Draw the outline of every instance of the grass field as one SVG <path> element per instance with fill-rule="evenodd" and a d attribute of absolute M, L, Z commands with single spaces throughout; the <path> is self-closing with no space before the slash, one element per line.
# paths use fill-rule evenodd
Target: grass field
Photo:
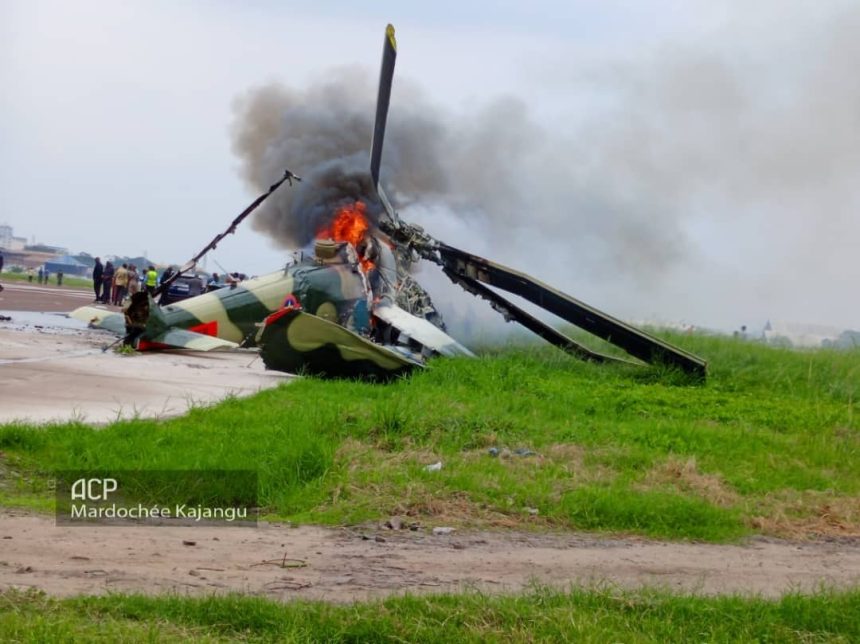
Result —
<path fill-rule="evenodd" d="M 51 509 L 50 474 L 56 469 L 107 468 L 135 469 L 252 468 L 259 472 L 261 501 L 270 516 L 301 521 L 342 524 L 406 515 L 427 525 L 579 529 L 641 534 L 661 538 L 724 541 L 755 533 L 795 537 L 860 534 L 860 352 L 790 351 L 727 338 L 670 335 L 670 339 L 710 360 L 710 377 L 705 385 L 690 383 L 679 374 L 622 365 L 602 366 L 583 363 L 550 348 L 524 348 L 490 352 L 478 359 L 437 360 L 424 372 L 389 385 L 304 379 L 242 400 L 235 399 L 170 420 L 131 420 L 96 429 L 81 422 L 43 428 L 20 425 L 0 426 L 0 467 L 8 473 L 0 490 L 0 504 Z M 425 465 L 442 461 L 441 471 L 426 472 Z"/>
<path fill-rule="evenodd" d="M 79 641 L 166 642 L 250 641 L 255 642 L 351 641 L 355 642 L 462 641 L 693 642 L 855 642 L 860 640 L 860 591 L 839 593 L 823 592 L 812 596 L 788 595 L 777 601 L 735 597 L 714 598 L 677 596 L 657 591 L 623 592 L 608 590 L 575 590 L 568 593 L 539 589 L 517 596 L 490 597 L 475 593 L 421 597 L 407 597 L 343 606 L 298 601 L 285 605 L 257 598 L 237 596 L 195 599 L 173 597 L 114 596 L 52 600 L 36 593 L 0 592 L 0 638 L 8 642 L 75 642 Z"/>

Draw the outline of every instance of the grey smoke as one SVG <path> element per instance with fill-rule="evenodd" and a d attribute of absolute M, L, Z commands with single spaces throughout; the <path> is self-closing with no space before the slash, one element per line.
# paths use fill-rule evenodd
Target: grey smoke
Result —
<path fill-rule="evenodd" d="M 419 91 L 408 87 L 396 96 L 386 136 L 382 176 L 401 211 L 407 215 L 411 204 L 440 204 L 463 219 L 484 223 L 476 233 L 496 241 L 505 252 L 533 231 L 566 242 L 586 269 L 595 256 L 610 252 L 610 246 L 594 251 L 594 243 L 615 234 L 622 239 L 615 247 L 627 245 L 626 237 L 635 238 L 637 251 L 631 261 L 622 261 L 625 254 L 613 253 L 624 269 L 639 274 L 646 263 L 658 267 L 667 264 L 680 253 L 672 237 L 641 225 L 641 208 L 632 209 L 611 193 L 599 194 L 576 183 L 579 161 L 570 154 L 573 150 L 552 140 L 552 135 L 531 121 L 526 106 L 515 98 L 498 98 L 468 114 L 449 114 L 429 102 Z M 281 191 L 258 213 L 253 226 L 268 233 L 286 248 L 305 245 L 319 228 L 325 226 L 339 204 L 360 198 L 374 202 L 367 174 L 375 88 L 367 73 L 335 71 L 330 78 L 301 92 L 271 85 L 253 90 L 237 101 L 233 148 L 241 158 L 244 178 L 258 191 L 269 185 L 288 167 L 306 179 L 293 190 Z"/>
<path fill-rule="evenodd" d="M 387 132 L 382 176 L 404 219 L 421 223 L 443 240 L 523 269 L 617 314 L 630 317 L 684 318 L 723 327 L 773 316 L 845 324 L 860 323 L 859 299 L 840 294 L 839 283 L 858 274 L 855 257 L 860 230 L 860 80 L 860 9 L 816 6 L 816 19 L 781 16 L 779 35 L 768 33 L 773 19 L 737 26 L 705 43 L 665 45 L 634 60 L 554 70 L 540 81 L 564 94 L 571 115 L 555 123 L 539 122 L 521 98 L 499 97 L 464 112 L 447 112 L 397 76 Z M 253 223 L 286 247 L 303 246 L 339 203 L 368 195 L 367 163 L 375 96 L 374 73 L 341 70 L 303 91 L 272 85 L 250 91 L 237 102 L 233 141 L 244 178 L 257 190 L 264 189 L 288 167 L 308 179 L 297 189 L 280 191 Z"/>
<path fill-rule="evenodd" d="M 257 190 L 271 183 L 288 167 L 304 179 L 292 189 L 278 191 L 259 211 L 253 223 L 256 229 L 266 232 L 286 248 L 305 246 L 318 230 L 329 223 L 338 206 L 360 199 L 368 203 L 370 217 L 377 217 L 381 210 L 370 183 L 368 153 L 373 125 L 375 88 L 364 71 L 354 70 L 336 70 L 326 80 L 303 91 L 296 91 L 273 85 L 256 89 L 237 100 L 234 130 L 234 150 L 242 160 L 242 175 Z M 396 188 L 410 195 L 436 194 L 445 188 L 446 175 L 441 164 L 440 150 L 433 144 L 442 126 L 423 115 L 431 109 L 418 98 L 398 108 L 399 115 L 392 117 L 386 140 L 383 174 L 392 176 Z"/>

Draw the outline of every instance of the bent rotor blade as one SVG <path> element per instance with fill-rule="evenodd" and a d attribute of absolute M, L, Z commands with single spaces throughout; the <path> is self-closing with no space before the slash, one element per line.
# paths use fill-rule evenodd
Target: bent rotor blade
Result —
<path fill-rule="evenodd" d="M 286 168 L 282 177 L 269 187 L 268 191 L 260 195 L 237 216 L 233 220 L 226 230 L 219 234 L 191 259 L 165 281 L 161 283 L 155 291 L 154 296 L 158 296 L 169 288 L 171 284 L 184 274 L 194 269 L 198 261 L 207 253 L 216 248 L 218 243 L 228 235 L 234 233 L 241 222 L 257 208 L 286 181 L 292 186 L 294 179 L 301 182 L 301 178 Z"/>
<path fill-rule="evenodd" d="M 594 351 L 570 338 L 557 330 L 526 312 L 478 281 L 462 274 L 458 274 L 443 266 L 443 271 L 451 281 L 460 285 L 467 291 L 488 301 L 492 307 L 503 315 L 506 319 L 515 321 L 542 338 L 564 351 L 584 360 L 601 363 L 609 361 L 631 364 L 639 364 Z"/>
<path fill-rule="evenodd" d="M 371 144 L 370 165 L 370 172 L 373 184 L 386 212 L 393 221 L 397 221 L 397 217 L 386 195 L 379 182 L 382 153 L 394 71 L 397 50 L 394 27 L 390 23 L 387 27 L 384 40 L 379 82 L 375 121 Z"/>
<path fill-rule="evenodd" d="M 622 349 L 631 355 L 648 363 L 662 363 L 676 367 L 696 378 L 705 380 L 707 371 L 707 362 L 697 356 L 623 322 L 535 279 L 528 275 L 439 242 L 437 249 L 443 269 L 452 281 L 473 289 L 478 281 L 520 296 L 549 312 Z M 563 344 L 560 338 L 545 335 L 545 329 L 531 327 L 528 320 L 515 319 L 539 335 L 559 346 Z M 478 293 L 483 297 L 493 298 L 486 293 Z"/>

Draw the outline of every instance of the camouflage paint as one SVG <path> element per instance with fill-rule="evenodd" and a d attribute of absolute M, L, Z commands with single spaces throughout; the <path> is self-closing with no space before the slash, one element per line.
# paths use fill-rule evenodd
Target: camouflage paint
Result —
<path fill-rule="evenodd" d="M 259 345 L 266 368 L 292 372 L 304 372 L 332 377 L 355 377 L 383 379 L 406 373 L 414 368 L 423 366 L 423 359 L 373 342 L 364 335 L 371 329 L 370 315 L 371 295 L 365 276 L 353 263 L 320 263 L 314 260 L 306 260 L 283 270 L 162 307 L 152 306 L 142 339 L 167 346 L 204 350 Z M 84 307 L 71 314 L 121 334 L 125 333 L 123 315 L 91 307 Z M 192 330 L 202 325 L 214 328 L 217 338 Z M 298 302 L 301 309 L 283 309 L 287 298 Z"/>
<path fill-rule="evenodd" d="M 268 369 L 292 372 L 301 372 L 328 377 L 386 379 L 405 374 L 422 364 L 411 360 L 399 353 L 365 339 L 337 324 L 299 310 L 285 310 L 270 316 L 258 333 L 257 340 L 264 363 Z"/>
<path fill-rule="evenodd" d="M 226 287 L 192 298 L 171 304 L 161 309 L 164 325 L 186 329 L 211 321 L 217 322 L 217 337 L 239 344 L 247 338 L 252 338 L 256 334 L 257 326 L 270 312 L 279 309 L 288 294 L 292 292 L 294 281 L 289 271 L 285 270 L 273 273 L 246 281 L 232 287 Z"/>

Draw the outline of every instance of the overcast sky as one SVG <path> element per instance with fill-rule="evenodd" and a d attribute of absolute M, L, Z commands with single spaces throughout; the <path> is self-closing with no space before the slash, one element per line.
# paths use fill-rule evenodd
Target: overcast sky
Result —
<path fill-rule="evenodd" d="M 588 152 L 588 169 L 555 152 L 542 194 L 546 211 L 567 171 L 579 193 L 594 190 L 588 201 L 625 209 L 659 212 L 652 221 L 630 216 L 639 228 L 594 227 L 602 238 L 596 248 L 617 248 L 575 266 L 578 275 L 557 276 L 557 263 L 542 262 L 540 247 L 514 249 L 501 258 L 629 318 L 657 317 L 723 326 L 763 323 L 768 317 L 860 327 L 860 298 L 856 297 L 860 148 L 860 88 L 858 80 L 860 12 L 849 2 L 691 1 L 435 2 L 409 7 L 403 2 L 167 1 L 0 1 L 0 222 L 12 225 L 17 236 L 96 255 L 145 253 L 157 261 L 183 262 L 224 227 L 256 194 L 241 178 L 231 144 L 235 99 L 267 83 L 302 89 L 334 67 L 357 66 L 376 76 L 385 24 L 395 24 L 399 47 L 392 112 L 402 87 L 417 86 L 453 120 L 506 95 L 524 102 L 530 123 L 555 141 L 575 140 L 580 158 Z M 279 267 L 286 253 L 246 225 L 212 255 L 225 268 L 259 274 Z M 650 228 L 646 245 L 655 243 L 664 224 L 673 250 L 640 271 L 635 230 Z M 492 254 L 494 243 L 449 237 L 482 233 L 461 222 L 432 231 L 450 243 Z M 537 217 L 535 225 L 560 225 L 555 219 Z"/>

